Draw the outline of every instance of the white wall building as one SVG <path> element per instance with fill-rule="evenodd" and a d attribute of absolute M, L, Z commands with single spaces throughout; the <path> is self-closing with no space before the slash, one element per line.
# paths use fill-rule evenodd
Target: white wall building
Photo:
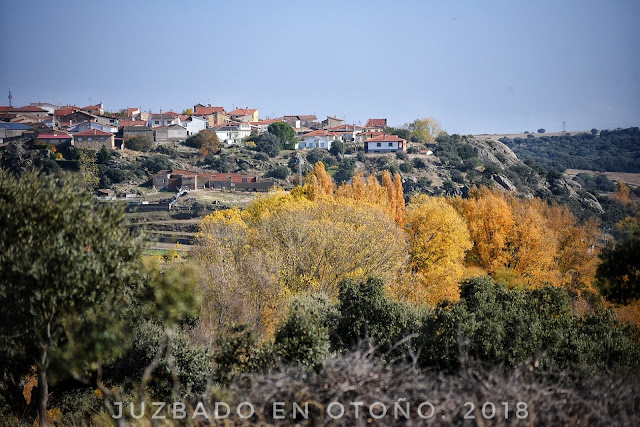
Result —
<path fill-rule="evenodd" d="M 207 129 L 208 120 L 204 118 L 196 116 L 191 116 L 180 124 L 187 130 L 187 135 L 190 136 L 198 133 L 203 130 Z"/>

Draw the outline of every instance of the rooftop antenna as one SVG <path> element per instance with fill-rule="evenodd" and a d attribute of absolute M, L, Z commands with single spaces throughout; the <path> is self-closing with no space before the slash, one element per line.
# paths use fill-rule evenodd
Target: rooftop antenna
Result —
<path fill-rule="evenodd" d="M 566 133 L 566 121 L 563 121 L 562 124 L 562 132 L 565 133 Z"/>
<path fill-rule="evenodd" d="M 8 96 L 9 102 L 9 106 L 12 107 L 12 101 L 13 97 L 11 87 L 9 87 L 9 92 Z"/>

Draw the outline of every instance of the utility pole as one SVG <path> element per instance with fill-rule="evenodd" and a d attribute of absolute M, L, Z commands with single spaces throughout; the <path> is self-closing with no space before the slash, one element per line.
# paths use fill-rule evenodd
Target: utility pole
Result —
<path fill-rule="evenodd" d="M 563 121 L 562 124 L 562 133 L 566 133 L 566 121 Z"/>
<path fill-rule="evenodd" d="M 303 159 L 301 154 L 299 153 L 297 153 L 298 165 L 298 170 L 299 184 L 302 188 L 302 171 Z"/>

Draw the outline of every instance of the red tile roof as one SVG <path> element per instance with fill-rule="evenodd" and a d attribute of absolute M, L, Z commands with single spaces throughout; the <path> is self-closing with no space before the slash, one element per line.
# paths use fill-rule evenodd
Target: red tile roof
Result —
<path fill-rule="evenodd" d="M 243 109 L 239 108 L 241 109 L 236 109 L 232 111 L 227 113 L 228 115 L 237 116 L 251 115 L 255 113 L 258 110 L 256 109 Z"/>
<path fill-rule="evenodd" d="M 60 133 L 54 134 L 56 133 L 52 134 L 42 134 L 38 135 L 37 139 L 64 139 L 68 138 L 71 139 L 71 135 L 64 133 Z"/>
<path fill-rule="evenodd" d="M 60 108 L 62 109 L 58 109 L 54 110 L 54 115 L 57 116 L 63 116 L 74 113 L 74 109 L 66 108 Z"/>
<path fill-rule="evenodd" d="M 118 122 L 119 123 L 119 127 L 132 126 L 147 126 L 148 122 L 149 121 L 133 120 L 120 119 Z"/>
<path fill-rule="evenodd" d="M 101 130 L 99 130 L 93 129 L 82 132 L 77 133 L 74 135 L 79 136 L 112 136 L 112 133 L 100 131 Z"/>
<path fill-rule="evenodd" d="M 317 117 L 314 115 L 300 115 L 298 116 L 299 120 L 304 121 L 313 121 L 317 120 Z"/>
<path fill-rule="evenodd" d="M 386 118 L 382 119 L 369 119 L 364 127 L 369 128 L 373 128 L 386 127 L 387 125 L 387 119 Z"/>
<path fill-rule="evenodd" d="M 365 143 L 372 142 L 398 142 L 405 141 L 405 140 L 394 135 L 391 135 L 383 133 L 383 134 L 368 139 L 364 141 Z"/>
<path fill-rule="evenodd" d="M 329 131 L 340 132 L 345 132 L 345 131 L 349 132 L 361 130 L 364 130 L 365 128 L 361 126 L 357 126 L 348 124 L 340 124 L 342 125 L 335 126 L 328 129 Z"/>
<path fill-rule="evenodd" d="M 253 121 L 249 123 L 252 125 L 258 126 L 261 125 L 268 125 L 277 122 L 283 121 L 284 120 L 278 118 L 276 119 L 266 119 L 258 121 Z"/>
<path fill-rule="evenodd" d="M 213 107 L 209 106 L 209 107 L 197 105 L 194 112 L 195 115 L 209 115 L 215 113 L 224 113 L 224 107 L 220 107 L 216 106 Z"/>
<path fill-rule="evenodd" d="M 168 112 L 157 113 L 153 113 L 150 115 L 151 117 L 162 116 L 167 115 L 175 117 L 179 117 L 181 115 L 172 111 L 166 111 Z"/>
<path fill-rule="evenodd" d="M 101 109 L 99 105 L 90 105 L 82 108 L 81 109 L 86 111 L 90 111 L 99 110 Z"/>
<path fill-rule="evenodd" d="M 48 111 L 36 106 L 22 106 L 24 107 L 13 108 L 13 111 L 18 112 L 34 112 L 41 113 L 43 112 L 48 113 Z"/>

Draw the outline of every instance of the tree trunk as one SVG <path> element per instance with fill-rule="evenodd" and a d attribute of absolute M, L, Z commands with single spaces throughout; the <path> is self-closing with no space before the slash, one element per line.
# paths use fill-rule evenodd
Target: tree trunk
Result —
<path fill-rule="evenodd" d="M 37 367 L 38 385 L 38 395 L 39 399 L 38 404 L 39 426 L 44 427 L 48 425 L 47 415 L 48 397 L 48 385 L 47 372 L 49 365 L 49 355 L 48 350 L 50 346 L 52 337 L 51 330 L 51 324 L 49 321 L 46 326 L 46 334 L 45 338 L 38 334 L 40 351 L 40 359 Z"/>
<path fill-rule="evenodd" d="M 38 372 L 37 370 L 38 380 L 38 393 L 39 399 L 38 403 L 39 427 L 45 427 L 48 425 L 47 420 L 48 388 L 48 383 L 46 370 L 45 366 L 38 366 Z M 44 365 L 43 363 L 46 359 L 46 352 L 45 350 L 41 356 L 41 364 Z"/>

